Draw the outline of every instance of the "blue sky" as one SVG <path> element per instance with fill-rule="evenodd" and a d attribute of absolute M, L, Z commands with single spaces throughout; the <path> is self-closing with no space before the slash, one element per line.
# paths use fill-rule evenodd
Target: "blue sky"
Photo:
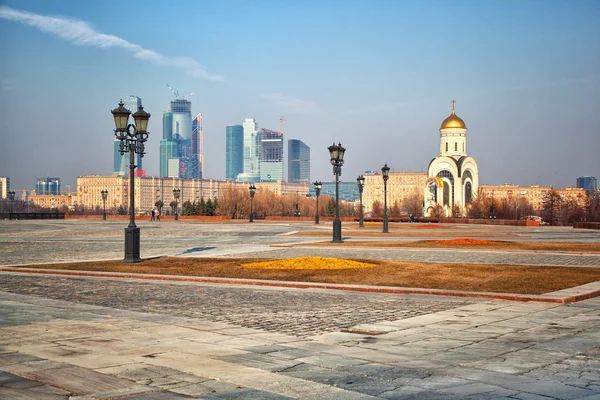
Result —
<path fill-rule="evenodd" d="M 284 128 L 285 139 L 300 139 L 311 147 L 311 179 L 331 182 L 333 177 L 326 146 L 339 141 L 348 149 L 341 179 L 351 181 L 366 170 L 379 170 L 385 162 L 395 171 L 426 171 L 430 160 L 439 154 L 439 124 L 451 112 L 450 100 L 456 99 L 456 112 L 468 124 L 468 153 L 478 161 L 482 184 L 501 184 L 574 186 L 578 175 L 600 176 L 600 2 L 592 0 L 568 1 L 310 1 L 68 1 L 0 1 L 0 77 L 1 115 L 0 175 L 9 176 L 14 189 L 33 188 L 35 176 L 61 177 L 62 185 L 74 184 L 77 175 L 112 173 L 112 119 L 110 113 L 123 95 L 138 94 L 151 117 L 144 167 L 149 175 L 158 175 L 162 115 L 173 97 L 166 84 L 184 93 L 197 92 L 191 96 L 193 114 L 204 114 L 205 178 L 225 178 L 225 124 L 241 124 L 245 117 L 254 117 L 261 128 L 278 129 L 280 115 L 287 119 Z"/>

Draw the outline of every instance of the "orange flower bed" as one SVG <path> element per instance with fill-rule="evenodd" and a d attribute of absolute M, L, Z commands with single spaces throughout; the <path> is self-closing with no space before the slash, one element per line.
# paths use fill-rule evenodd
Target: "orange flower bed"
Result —
<path fill-rule="evenodd" d="M 458 238 L 460 239 L 442 240 L 438 240 L 426 241 L 431 244 L 456 245 L 494 245 L 505 244 L 508 242 L 496 241 L 482 240 L 466 238 Z"/>
<path fill-rule="evenodd" d="M 240 264 L 244 268 L 267 269 L 305 270 L 330 269 L 343 269 L 366 268 L 376 266 L 373 264 L 343 259 L 320 257 L 300 257 L 298 258 L 246 263 Z"/>

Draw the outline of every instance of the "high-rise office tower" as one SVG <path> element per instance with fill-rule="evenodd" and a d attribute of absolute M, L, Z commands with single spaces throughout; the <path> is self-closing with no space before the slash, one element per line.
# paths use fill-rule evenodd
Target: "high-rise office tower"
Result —
<path fill-rule="evenodd" d="M 243 166 L 244 160 L 243 156 L 244 142 L 244 133 L 242 125 L 230 125 L 226 127 L 226 180 L 237 180 L 238 174 L 243 173 Z"/>
<path fill-rule="evenodd" d="M 169 177 L 192 178 L 198 179 L 202 177 L 202 115 L 199 113 L 192 124 L 191 109 L 191 103 L 185 99 L 176 99 L 170 102 L 170 111 L 163 114 L 163 138 L 160 144 L 160 177 Z"/>
<path fill-rule="evenodd" d="M 54 178 L 49 177 L 45 178 L 36 178 L 36 195 L 60 195 L 60 178 Z"/>
<path fill-rule="evenodd" d="M 190 157 L 190 167 L 189 178 L 202 179 L 203 175 L 203 118 L 201 112 L 192 120 L 192 135 L 191 148 L 192 154 Z"/>
<path fill-rule="evenodd" d="M 120 150 L 120 145 L 121 141 L 115 138 L 113 142 L 113 174 L 123 176 L 127 176 L 129 173 L 129 163 L 130 157 L 128 153 L 121 155 Z M 134 124 L 134 120 L 132 116 L 138 109 L 142 102 L 141 98 L 131 95 L 123 98 L 124 107 L 130 111 L 131 113 L 129 117 L 128 124 Z M 136 163 L 138 171 L 142 170 L 142 158 L 140 154 L 136 154 Z"/>
<path fill-rule="evenodd" d="M 243 173 L 249 175 L 259 175 L 258 142 L 258 137 L 257 124 L 254 118 L 245 118 L 243 125 L 244 137 L 243 160 Z"/>
<path fill-rule="evenodd" d="M 303 143 L 301 140 L 291 139 L 288 142 L 288 182 L 301 182 L 303 181 L 310 182 L 310 147 Z"/>
<path fill-rule="evenodd" d="M 263 128 L 258 135 L 259 141 L 259 163 L 260 181 L 279 181 L 283 180 L 283 134 L 280 132 L 269 130 Z"/>
<path fill-rule="evenodd" d="M 590 176 L 585 176 L 581 177 L 577 177 L 577 188 L 582 188 L 589 192 L 596 191 L 597 189 L 597 178 Z"/>
<path fill-rule="evenodd" d="M 168 111 L 163 114 L 163 132 L 162 139 L 160 142 L 160 177 L 166 177 L 170 176 L 168 171 L 169 159 L 178 158 L 179 153 L 177 143 L 173 139 L 173 117 L 171 112 Z M 177 177 L 179 173 L 178 167 L 175 172 Z"/>

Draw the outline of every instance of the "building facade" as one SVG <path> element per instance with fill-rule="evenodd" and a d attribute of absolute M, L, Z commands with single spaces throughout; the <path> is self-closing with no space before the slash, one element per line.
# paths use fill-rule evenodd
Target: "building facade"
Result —
<path fill-rule="evenodd" d="M 6 177 L 0 177 L 0 198 L 5 199 L 7 198 L 8 192 L 9 190 L 10 192 L 10 178 Z"/>
<path fill-rule="evenodd" d="M 585 188 L 575 188 L 553 189 L 552 186 L 541 186 L 537 185 L 527 186 L 522 186 L 506 184 L 497 186 L 487 185 L 483 185 L 479 187 L 479 195 L 488 198 L 500 201 L 514 199 L 523 199 L 527 201 L 537 213 L 541 211 L 548 193 L 554 189 L 562 199 L 570 199 L 576 201 L 578 205 L 585 206 L 587 201 L 586 192 Z"/>
<path fill-rule="evenodd" d="M 433 215 L 438 206 L 443 207 L 446 216 L 453 216 L 453 209 L 458 209 L 461 215 L 465 215 L 467 205 L 476 197 L 479 184 L 478 166 L 474 158 L 467 155 L 467 127 L 463 120 L 455 114 L 453 99 L 451 115 L 444 120 L 440 127 L 440 154 L 430 162 L 428 169 L 428 178 L 424 187 L 424 216 Z"/>
<path fill-rule="evenodd" d="M 166 207 L 173 201 L 173 189 L 180 189 L 179 203 L 181 204 L 187 201 L 198 202 L 202 199 L 218 199 L 225 188 L 232 187 L 236 189 L 248 191 L 248 183 L 202 179 L 185 179 L 169 177 L 165 178 L 155 177 L 136 177 L 134 182 L 135 198 L 135 210 L 136 214 L 150 212 L 158 200 L 161 200 Z M 107 210 L 115 210 L 120 207 L 127 208 L 129 204 L 129 178 L 119 176 L 82 176 L 77 178 L 77 185 L 78 191 L 71 201 L 72 206 L 81 206 L 94 209 L 103 206 L 101 191 L 107 189 L 108 195 L 106 206 Z M 257 190 L 269 190 L 277 194 L 297 194 L 306 195 L 308 191 L 308 183 L 289 184 L 282 181 L 277 182 L 256 183 Z"/>
<path fill-rule="evenodd" d="M 245 118 L 242 125 L 244 134 L 243 161 L 243 174 L 250 177 L 254 176 L 258 179 L 260 177 L 259 170 L 258 135 L 258 129 L 257 124 L 254 118 Z"/>
<path fill-rule="evenodd" d="M 284 146 L 283 135 L 281 132 L 274 131 L 262 128 L 260 131 L 258 136 L 259 148 L 259 167 L 260 181 L 283 181 L 283 144 Z"/>
<path fill-rule="evenodd" d="M 389 210 L 396 202 L 400 203 L 409 196 L 421 196 L 422 189 L 426 184 L 428 178 L 426 173 L 412 172 L 396 172 L 390 171 L 387 183 L 387 205 Z M 371 213 L 374 201 L 379 201 L 383 206 L 384 202 L 384 183 L 382 175 L 380 171 L 373 171 L 364 174 L 365 181 L 363 191 L 363 205 L 365 213 Z"/>
<path fill-rule="evenodd" d="M 242 125 L 230 125 L 226 127 L 226 180 L 232 181 L 238 179 L 238 175 L 243 172 L 243 166 L 244 160 L 243 156 L 244 140 L 244 133 Z"/>
<path fill-rule="evenodd" d="M 55 178 L 47 177 L 45 178 L 36 178 L 36 182 L 35 189 L 36 195 L 60 195 L 60 178 Z"/>
<path fill-rule="evenodd" d="M 288 182 L 299 182 L 303 181 L 310 182 L 310 147 L 301 141 L 294 139 L 290 139 L 288 142 Z"/>
<path fill-rule="evenodd" d="M 591 176 L 585 176 L 581 177 L 577 177 L 577 183 L 576 187 L 578 188 L 582 188 L 588 191 L 588 192 L 592 192 L 597 190 L 597 180 L 595 177 Z"/>
<path fill-rule="evenodd" d="M 200 112 L 192 121 L 192 149 L 191 147 L 192 154 L 190 158 L 191 162 L 188 178 L 199 179 L 203 179 L 203 117 Z"/>
<path fill-rule="evenodd" d="M 130 157 L 128 153 L 122 155 L 120 152 L 120 147 L 121 141 L 115 138 L 113 142 L 113 174 L 123 176 L 127 176 L 129 173 L 129 169 Z M 123 98 L 124 107 L 131 112 L 129 117 L 128 124 L 134 124 L 134 120 L 132 116 L 142 104 L 142 98 L 132 95 L 130 95 Z M 141 154 L 136 154 L 136 163 L 138 171 L 143 169 Z"/>

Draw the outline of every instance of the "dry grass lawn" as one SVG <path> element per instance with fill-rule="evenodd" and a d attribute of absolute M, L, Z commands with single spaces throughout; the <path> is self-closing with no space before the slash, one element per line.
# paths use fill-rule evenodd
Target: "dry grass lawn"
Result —
<path fill-rule="evenodd" d="M 138 264 L 128 264 L 115 261 L 35 265 L 28 268 L 50 268 L 57 269 L 175 275 L 253 279 L 371 285 L 488 292 L 524 294 L 543 294 L 600 280 L 600 268 L 548 267 L 460 264 L 443 264 L 400 262 L 371 260 L 353 260 L 375 265 L 367 268 L 335 269 L 288 269 L 290 260 L 280 260 L 282 268 L 243 268 L 242 264 L 274 260 L 266 260 L 231 258 L 184 258 L 166 257 L 148 260 Z M 304 261 L 309 266 L 311 262 L 309 258 Z M 334 259 L 331 263 L 342 262 Z"/>
<path fill-rule="evenodd" d="M 405 248 L 450 248 L 476 250 L 489 250 L 532 251 L 563 252 L 592 253 L 600 253 L 600 243 L 574 243 L 524 242 L 489 240 L 480 240 L 467 238 L 462 238 L 443 240 L 394 241 L 361 241 L 347 240 L 342 244 L 324 242 L 297 244 L 294 246 L 343 246 L 372 247 Z"/>

